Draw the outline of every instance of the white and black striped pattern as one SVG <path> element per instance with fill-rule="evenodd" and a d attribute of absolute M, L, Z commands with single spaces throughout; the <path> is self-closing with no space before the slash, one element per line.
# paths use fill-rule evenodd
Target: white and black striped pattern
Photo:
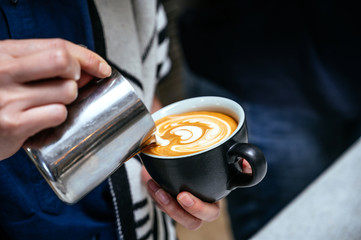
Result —
<path fill-rule="evenodd" d="M 109 179 L 110 188 L 115 206 L 116 218 L 117 222 L 118 232 L 120 239 L 140 239 L 138 240 L 152 239 L 156 240 L 161 239 L 169 240 L 176 239 L 176 235 L 173 222 L 170 218 L 157 208 L 150 197 L 147 193 L 144 186 L 141 182 L 140 176 L 141 167 L 141 163 L 135 159 L 130 160 Z"/>
<path fill-rule="evenodd" d="M 158 37 L 158 44 L 157 48 L 158 48 L 157 70 L 157 77 L 158 81 L 163 79 L 170 71 L 171 67 L 171 61 L 169 57 L 168 50 L 169 52 L 169 40 L 167 32 L 167 19 L 165 10 L 163 6 L 164 5 L 159 4 L 157 15 L 157 21 L 156 30 Z"/>
<path fill-rule="evenodd" d="M 162 4 L 154 0 L 95 0 L 98 11 L 103 24 L 107 57 L 109 61 L 113 63 L 124 76 L 134 83 L 133 85 L 148 108 L 150 108 L 153 98 L 157 82 L 165 77 L 170 70 L 171 66 L 171 62 L 168 55 L 169 41 L 167 34 L 167 20 L 165 10 Z"/>
<path fill-rule="evenodd" d="M 163 6 L 155 0 L 94 0 L 102 22 L 105 40 L 107 59 L 112 62 L 125 77 L 132 82 L 134 87 L 148 108 L 151 106 L 156 85 L 170 70 L 171 64 L 168 55 L 169 40 L 166 33 L 167 29 L 167 19 Z M 148 194 L 145 187 L 141 182 L 140 176 L 142 165 L 137 159 L 132 159 L 127 162 L 108 179 L 113 201 L 117 224 L 119 239 L 124 240 L 140 239 L 169 240 L 176 239 L 175 229 L 172 220 L 158 209 Z"/>

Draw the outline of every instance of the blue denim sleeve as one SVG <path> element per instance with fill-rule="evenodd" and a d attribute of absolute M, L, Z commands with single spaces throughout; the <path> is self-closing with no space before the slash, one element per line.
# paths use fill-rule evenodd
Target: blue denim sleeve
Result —
<path fill-rule="evenodd" d="M 0 228 L 2 232 L 13 239 L 93 239 L 115 239 L 115 224 L 110 195 L 106 181 L 75 205 L 68 205 L 59 200 L 35 166 L 27 156 L 24 151 L 20 151 L 10 158 L 0 162 Z"/>

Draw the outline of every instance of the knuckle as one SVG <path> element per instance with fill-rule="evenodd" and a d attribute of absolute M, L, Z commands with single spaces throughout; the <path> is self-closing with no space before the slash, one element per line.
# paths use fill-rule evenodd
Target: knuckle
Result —
<path fill-rule="evenodd" d="M 220 213 L 220 211 L 218 207 L 217 209 L 209 208 L 209 207 L 202 204 L 196 204 L 193 208 L 189 210 L 193 215 L 198 216 L 203 220 L 207 222 L 211 222 L 215 220 L 219 217 Z"/>
<path fill-rule="evenodd" d="M 53 39 L 51 43 L 51 49 L 52 49 L 50 53 L 50 62 L 55 65 L 54 66 L 55 69 L 62 72 L 67 71 L 70 69 L 71 57 L 70 53 L 68 52 L 67 45 L 66 41 L 62 39 Z"/>
<path fill-rule="evenodd" d="M 22 66 L 21 67 L 21 63 L 13 64 L 12 60 L 9 64 L 9 61 L 7 64 L 2 62 L 1 61 L 0 68 L 0 82 L 5 82 L 3 83 L 9 82 L 11 81 L 11 77 L 16 71 L 18 67 L 19 70 Z"/>
<path fill-rule="evenodd" d="M 3 135 L 13 135 L 20 126 L 20 122 L 15 118 L 10 115 L 5 113 L 1 113 L 0 116 L 0 128 Z"/>
<path fill-rule="evenodd" d="M 66 80 L 68 81 L 64 81 L 63 87 L 64 89 L 64 98 L 65 96 L 64 103 L 67 104 L 68 104 L 72 102 L 76 99 L 78 94 L 78 90 L 77 83 L 75 81 L 71 80 Z"/>
<path fill-rule="evenodd" d="M 69 65 L 69 55 L 65 49 L 59 48 L 53 51 L 50 56 L 51 60 L 55 66 L 56 69 L 60 71 L 66 71 Z"/>
<path fill-rule="evenodd" d="M 204 215 L 205 211 L 206 213 L 207 211 L 203 205 L 199 204 L 195 204 L 195 205 L 191 207 L 188 211 L 192 213 L 194 215 L 199 216 Z"/>
<path fill-rule="evenodd" d="M 167 205 L 165 209 L 165 211 L 169 216 L 174 217 L 178 214 L 176 206 L 173 204 L 169 204 L 171 205 Z"/>
<path fill-rule="evenodd" d="M 188 221 L 186 226 L 185 227 L 190 230 L 196 230 L 200 228 L 202 224 L 202 221 L 198 219 L 196 219 L 192 221 Z"/>
<path fill-rule="evenodd" d="M 207 219 L 204 221 L 210 222 L 214 221 L 219 217 L 220 213 L 220 211 L 218 211 L 212 215 Z"/>
<path fill-rule="evenodd" d="M 50 41 L 52 41 L 50 45 L 51 48 L 56 49 L 66 49 L 66 40 L 58 38 L 53 39 Z"/>
<path fill-rule="evenodd" d="M 219 208 L 215 209 L 210 209 L 203 206 L 201 206 L 200 208 L 199 206 L 198 214 L 204 216 L 203 220 L 207 222 L 211 222 L 215 220 L 219 217 L 220 213 L 220 209 Z M 206 213 L 206 215 L 203 214 Z"/>
<path fill-rule="evenodd" d="M 53 113 L 53 119 L 54 125 L 57 125 L 62 123 L 66 120 L 67 116 L 67 110 L 65 106 L 61 104 L 57 105 L 56 105 L 54 110 Z"/>
<path fill-rule="evenodd" d="M 5 90 L 6 91 L 0 91 L 0 110 L 5 108 L 14 102 L 15 102 L 16 96 L 15 94 L 9 94 L 9 92 Z"/>
<path fill-rule="evenodd" d="M 61 74 L 65 74 L 71 78 L 77 79 L 79 75 L 75 73 L 78 72 L 80 76 L 80 66 L 78 62 L 74 59 L 74 57 L 69 51 L 67 46 L 68 44 L 66 40 L 58 39 L 54 41 L 54 45 L 53 49 L 50 54 L 51 62 L 55 71 Z"/>
<path fill-rule="evenodd" d="M 67 117 L 67 110 L 64 104 L 52 104 L 52 105 L 46 106 L 46 111 L 45 109 L 46 114 L 41 118 L 33 119 L 32 123 L 33 121 L 34 126 L 37 126 L 38 131 L 50 127 L 54 127 L 59 125 L 65 121 Z M 46 123 L 45 125 L 43 124 Z"/>

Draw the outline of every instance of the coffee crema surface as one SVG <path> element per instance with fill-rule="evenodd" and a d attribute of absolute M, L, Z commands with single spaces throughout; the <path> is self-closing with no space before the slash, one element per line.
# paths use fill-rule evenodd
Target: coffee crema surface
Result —
<path fill-rule="evenodd" d="M 191 112 L 180 114 L 170 115 L 155 121 L 156 127 L 156 131 L 157 145 L 154 145 L 144 151 L 146 153 L 161 156 L 181 156 L 203 151 L 216 144 L 228 137 L 234 132 L 237 127 L 237 122 L 229 116 L 218 112 L 199 111 L 197 112 Z"/>

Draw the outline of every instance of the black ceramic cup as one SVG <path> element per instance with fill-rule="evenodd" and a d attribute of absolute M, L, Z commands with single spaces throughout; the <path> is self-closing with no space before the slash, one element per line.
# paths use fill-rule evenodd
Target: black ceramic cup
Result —
<path fill-rule="evenodd" d="M 222 113 L 232 117 L 239 123 L 233 134 L 205 150 L 195 153 L 183 156 L 175 156 L 167 157 L 141 153 L 141 158 L 144 165 L 151 176 L 157 183 L 174 197 L 181 191 L 188 191 L 204 201 L 211 202 L 217 201 L 226 196 L 235 188 L 250 187 L 255 185 L 263 179 L 267 170 L 267 164 L 264 156 L 261 150 L 248 142 L 245 114 L 241 106 L 235 102 L 227 98 L 211 97 L 200 97 L 183 100 L 164 107 L 152 115 L 153 119 L 157 120 L 168 115 L 197 111 L 212 111 Z M 243 173 L 241 165 L 242 159 L 245 159 L 250 165 L 252 169 L 252 174 Z"/>

